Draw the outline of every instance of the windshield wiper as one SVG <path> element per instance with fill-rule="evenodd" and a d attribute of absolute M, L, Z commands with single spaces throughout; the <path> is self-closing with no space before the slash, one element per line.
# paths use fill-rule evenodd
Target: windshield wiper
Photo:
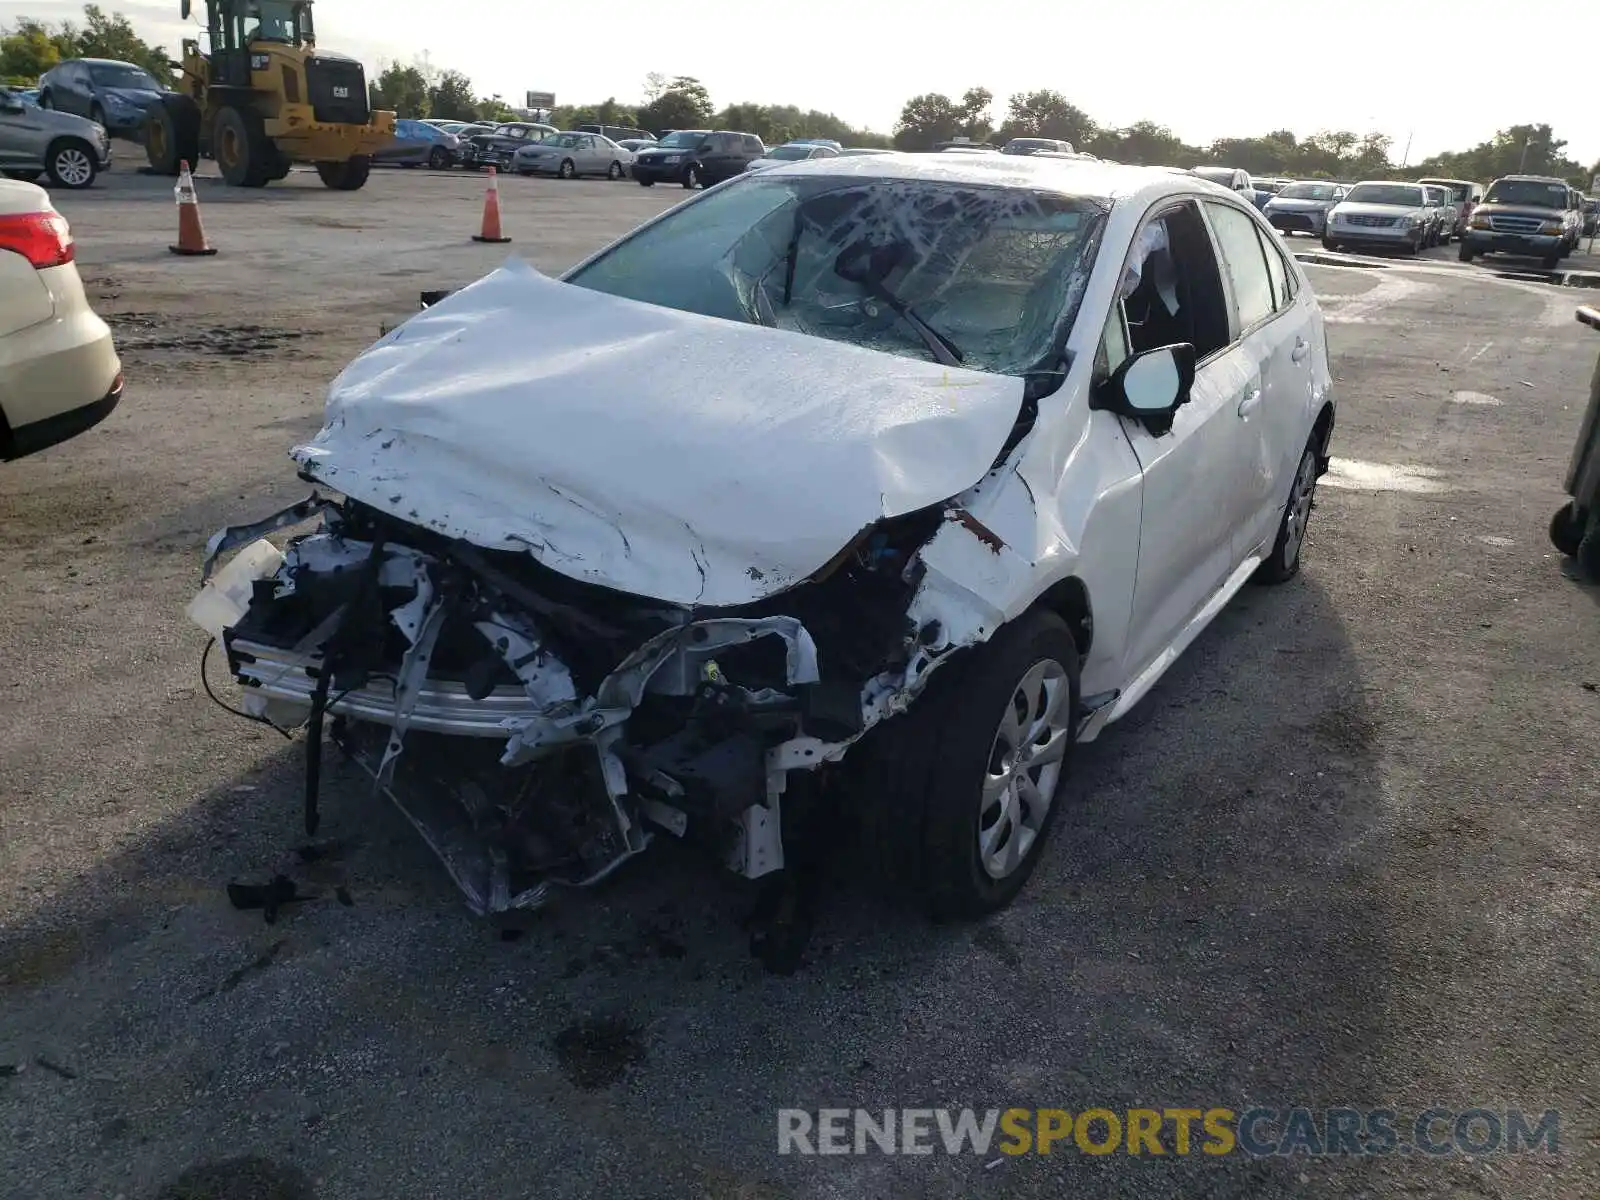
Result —
<path fill-rule="evenodd" d="M 834 264 L 834 272 L 849 282 L 856 283 L 887 306 L 915 329 L 936 361 L 946 366 L 961 366 L 965 356 L 951 339 L 933 328 L 909 305 L 892 292 L 883 281 L 905 255 L 906 247 L 903 242 L 894 242 L 882 247 L 860 242 L 845 248 L 837 257 Z"/>

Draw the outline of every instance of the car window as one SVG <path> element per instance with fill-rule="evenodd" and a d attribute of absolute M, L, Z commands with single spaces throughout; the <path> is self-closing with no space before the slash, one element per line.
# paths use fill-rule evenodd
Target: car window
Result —
<path fill-rule="evenodd" d="M 761 154 L 764 148 L 760 139 L 753 135 L 742 135 L 743 148 L 746 153 Z"/>
<path fill-rule="evenodd" d="M 1232 288 L 1237 330 L 1243 331 L 1270 316 L 1275 308 L 1273 288 L 1255 221 L 1249 215 L 1230 205 L 1207 201 L 1206 207 L 1216 237 L 1219 257 Z"/>
<path fill-rule="evenodd" d="M 1281 311 L 1292 302 L 1294 295 L 1294 276 L 1289 268 L 1275 236 L 1258 227 L 1256 231 L 1262 246 L 1272 287 L 1276 310 Z"/>
<path fill-rule="evenodd" d="M 1211 238 L 1192 202 L 1185 202 L 1163 210 L 1144 224 L 1126 260 L 1119 286 L 1119 304 L 1126 329 L 1126 353 L 1136 353 L 1183 342 L 1192 344 L 1200 361 L 1228 345 L 1231 340 L 1220 273 Z"/>

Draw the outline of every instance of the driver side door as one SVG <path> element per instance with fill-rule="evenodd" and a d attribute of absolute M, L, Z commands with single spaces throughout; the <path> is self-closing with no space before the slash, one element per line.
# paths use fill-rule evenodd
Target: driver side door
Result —
<path fill-rule="evenodd" d="M 1140 465 L 1142 475 L 1140 533 L 1125 678 L 1133 679 L 1153 666 L 1164 667 L 1181 649 L 1186 632 L 1212 601 L 1220 602 L 1235 570 L 1235 531 L 1246 515 L 1245 489 L 1239 487 L 1239 473 L 1249 455 L 1239 406 L 1260 389 L 1260 378 L 1234 339 L 1218 260 L 1206 225 L 1193 199 L 1163 207 L 1145 221 L 1165 226 L 1157 238 L 1169 246 L 1165 265 L 1156 251 L 1140 266 L 1137 286 L 1128 288 L 1129 272 L 1124 271 L 1124 295 L 1108 316 L 1097 370 L 1113 371 L 1127 355 L 1182 341 L 1195 345 L 1196 371 L 1189 401 L 1178 408 L 1169 425 L 1125 417 L 1118 419 Z M 1133 254 L 1147 241 L 1142 231 Z"/>

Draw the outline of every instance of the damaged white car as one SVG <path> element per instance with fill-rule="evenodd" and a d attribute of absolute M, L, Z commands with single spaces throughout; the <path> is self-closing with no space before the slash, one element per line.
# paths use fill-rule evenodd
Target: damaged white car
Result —
<path fill-rule="evenodd" d="M 407 320 L 358 358 L 332 383 L 323 430 L 291 452 L 304 478 L 336 494 L 213 537 L 194 616 L 218 638 L 252 716 L 307 732 L 306 818 L 314 830 L 324 729 L 362 764 L 435 849 L 478 913 L 540 906 L 558 888 L 595 884 L 662 834 L 699 839 L 751 879 L 786 867 L 785 835 L 811 813 L 861 814 L 935 912 L 977 915 L 1010 902 L 1038 861 L 1073 748 L 1131 709 L 1245 580 L 1285 581 L 1298 571 L 1316 479 L 1326 469 L 1334 414 L 1322 316 L 1300 269 L 1248 202 L 1190 175 L 1039 158 L 883 155 L 776 166 L 704 191 L 553 280 L 516 261 Z M 280 553 L 263 535 L 310 519 Z"/>

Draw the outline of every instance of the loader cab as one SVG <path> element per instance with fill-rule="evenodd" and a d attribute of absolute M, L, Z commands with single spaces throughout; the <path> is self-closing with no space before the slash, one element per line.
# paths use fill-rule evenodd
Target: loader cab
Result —
<path fill-rule="evenodd" d="M 315 44 L 311 0 L 207 0 L 207 27 L 212 84 L 247 88 L 251 86 L 251 72 L 265 63 L 252 61 L 251 46 L 262 43 L 311 48 Z M 191 13 L 191 0 L 182 0 L 181 11 L 186 19 Z M 265 58 L 258 53 L 255 59 Z"/>

